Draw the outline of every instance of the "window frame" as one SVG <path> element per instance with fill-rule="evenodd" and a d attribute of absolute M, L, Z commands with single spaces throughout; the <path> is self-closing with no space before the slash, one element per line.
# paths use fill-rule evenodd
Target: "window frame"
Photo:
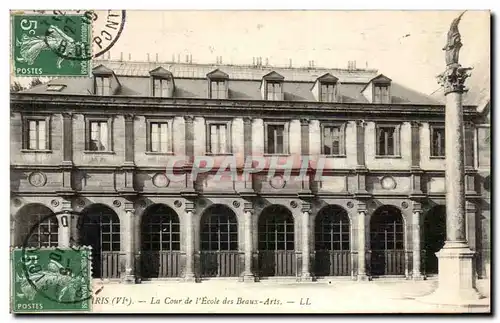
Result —
<path fill-rule="evenodd" d="M 52 151 L 51 140 L 51 119 L 52 119 L 50 115 L 23 115 L 22 120 L 22 152 L 39 152 L 44 153 Z M 29 149 L 29 121 L 45 121 L 46 126 L 45 133 L 45 137 L 46 149 Z"/>
<path fill-rule="evenodd" d="M 288 156 L 290 153 L 289 132 L 290 122 L 288 121 L 265 121 L 264 124 L 264 155 L 271 156 Z M 283 152 L 281 153 L 270 153 L 268 147 L 268 128 L 270 125 L 273 126 L 283 126 L 284 128 L 283 139 Z"/>
<path fill-rule="evenodd" d="M 373 98 L 373 103 L 378 104 L 390 104 L 391 102 L 391 84 L 389 83 L 384 82 L 381 82 L 377 83 L 373 83 L 373 94 L 372 92 Z M 376 89 L 378 88 L 387 88 L 387 100 L 384 100 L 384 98 L 381 94 L 380 100 L 378 103 L 376 99 L 377 98 L 376 93 Z"/>
<path fill-rule="evenodd" d="M 320 81 L 319 84 L 319 101 L 322 102 L 328 103 L 337 102 L 337 82 L 330 82 Z M 327 100 L 323 100 L 323 86 L 332 86 L 333 88 L 332 101 Z"/>
<path fill-rule="evenodd" d="M 346 127 L 347 123 L 345 122 L 332 122 L 328 121 L 326 122 L 321 122 L 320 125 L 321 132 L 320 134 L 321 154 L 325 156 L 336 157 L 346 157 Z M 338 127 L 340 131 L 340 136 L 341 136 L 339 148 L 339 154 L 325 154 L 324 147 L 324 132 L 326 127 Z"/>
<path fill-rule="evenodd" d="M 429 144 L 430 149 L 429 156 L 433 159 L 445 159 L 445 155 L 446 155 L 445 151 L 446 147 L 446 142 L 445 140 L 444 148 L 440 149 L 442 150 L 442 155 L 435 155 L 433 154 L 434 150 L 434 145 L 433 147 L 434 141 L 434 131 L 438 129 L 443 131 L 443 135 L 445 136 L 445 128 L 444 124 L 429 124 L 429 134 L 430 146 Z"/>
<path fill-rule="evenodd" d="M 112 84 L 111 75 L 94 75 L 94 94 L 100 96 L 111 96 L 112 94 Z M 97 82 L 98 79 L 108 79 L 109 81 L 109 93 L 107 94 L 102 93 L 98 93 L 97 89 L 99 88 Z"/>
<path fill-rule="evenodd" d="M 107 154 L 114 153 L 113 136 L 113 117 L 109 116 L 109 117 L 85 116 L 85 153 L 98 154 Z M 90 150 L 91 130 L 91 124 L 94 122 L 107 122 L 108 138 L 108 150 Z"/>
<path fill-rule="evenodd" d="M 379 122 L 375 124 L 374 142 L 375 144 L 375 158 L 401 158 L 401 123 L 383 123 Z M 379 148 L 378 133 L 380 128 L 394 128 L 393 140 L 394 142 L 394 152 L 392 155 L 384 154 L 385 155 L 380 154 Z"/>
<path fill-rule="evenodd" d="M 173 130 L 173 118 L 165 119 L 146 118 L 146 154 L 159 155 L 172 155 L 174 151 Z M 151 150 L 152 146 L 151 129 L 151 125 L 155 123 L 162 123 L 168 125 L 168 141 L 167 146 L 168 148 L 166 152 L 158 151 L 160 152 L 155 152 Z"/>
<path fill-rule="evenodd" d="M 270 101 L 282 101 L 284 98 L 284 93 L 283 88 L 284 82 L 279 80 L 266 80 L 264 86 L 265 84 L 265 100 Z M 272 84 L 279 84 L 280 86 L 280 88 L 279 99 L 269 99 L 269 85 Z"/>
<path fill-rule="evenodd" d="M 152 97 L 162 98 L 166 98 L 171 97 L 171 92 L 173 84 L 172 78 L 164 76 L 152 75 L 151 78 L 151 93 Z M 156 95 L 155 86 L 155 81 L 156 81 L 158 80 L 160 81 L 162 86 L 160 86 L 160 93 L 161 95 L 158 96 Z M 167 95 L 165 97 L 163 94 L 162 90 L 163 82 L 167 83 L 166 84 L 166 91 Z"/>
<path fill-rule="evenodd" d="M 209 92 L 209 97 L 210 99 L 223 100 L 228 99 L 228 83 L 227 79 L 219 78 L 209 78 L 208 80 L 209 84 L 208 88 Z M 224 96 L 224 98 L 217 98 L 213 97 L 212 86 L 212 82 L 214 82 L 219 83 L 217 84 L 223 83 L 224 91 L 223 90 Z M 216 92 L 219 93 L 221 92 L 219 88 L 219 91 Z"/>
<path fill-rule="evenodd" d="M 213 119 L 211 120 L 205 120 L 206 135 L 205 140 L 205 155 L 210 156 L 216 156 L 233 155 L 232 138 L 232 120 L 225 120 L 227 119 L 219 120 Z M 223 153 L 213 153 L 211 150 L 211 125 L 226 125 L 226 147 L 227 152 Z"/>

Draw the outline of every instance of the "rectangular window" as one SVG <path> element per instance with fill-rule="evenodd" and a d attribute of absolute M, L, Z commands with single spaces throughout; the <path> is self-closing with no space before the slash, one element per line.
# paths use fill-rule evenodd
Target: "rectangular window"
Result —
<path fill-rule="evenodd" d="M 150 125 L 150 148 L 149 146 L 151 152 L 169 152 L 169 127 L 168 123 L 151 122 Z"/>
<path fill-rule="evenodd" d="M 209 153 L 214 154 L 226 154 L 231 152 L 230 145 L 230 138 L 229 125 L 226 123 L 221 124 L 217 123 L 209 123 L 208 126 L 209 133 L 207 137 L 209 141 L 208 149 Z"/>
<path fill-rule="evenodd" d="M 88 147 L 90 151 L 110 151 L 109 142 L 108 121 L 90 121 L 89 124 L 90 127 L 89 132 L 89 145 Z"/>
<path fill-rule="evenodd" d="M 389 86 L 387 85 L 374 85 L 374 103 L 380 103 L 384 104 L 389 103 Z"/>
<path fill-rule="evenodd" d="M 322 137 L 323 149 L 322 153 L 325 155 L 344 155 L 344 137 L 343 132 L 344 134 L 343 126 L 339 125 L 326 125 L 322 127 Z"/>
<path fill-rule="evenodd" d="M 436 157 L 444 157 L 445 155 L 445 129 L 442 127 L 432 127 L 431 134 L 431 156 Z"/>
<path fill-rule="evenodd" d="M 266 153 L 271 154 L 283 154 L 287 152 L 286 141 L 287 143 L 286 136 L 285 125 L 268 124 L 267 127 L 267 134 Z"/>
<path fill-rule="evenodd" d="M 282 96 L 282 84 L 278 82 L 267 82 L 267 94 L 266 99 L 269 100 L 281 100 Z"/>
<path fill-rule="evenodd" d="M 335 100 L 335 84 L 334 84 L 325 83 L 321 84 L 321 102 L 334 102 Z"/>
<path fill-rule="evenodd" d="M 378 126 L 376 131 L 377 151 L 377 156 L 395 156 L 399 155 L 399 127 L 393 126 Z"/>
<path fill-rule="evenodd" d="M 107 96 L 111 94 L 111 81 L 110 77 L 95 77 L 95 81 L 96 91 L 95 90 L 96 95 L 102 95 Z"/>
<path fill-rule="evenodd" d="M 153 96 L 156 97 L 167 97 L 169 96 L 169 92 L 170 80 L 162 78 L 154 78 L 153 81 Z"/>
<path fill-rule="evenodd" d="M 48 141 L 47 130 L 47 120 L 27 120 L 28 126 L 27 140 L 28 146 L 27 144 L 27 149 L 32 150 L 44 150 L 48 149 L 48 144 L 47 139 Z"/>
<path fill-rule="evenodd" d="M 214 80 L 210 82 L 210 90 L 211 98 L 214 99 L 226 99 L 226 86 L 225 81 L 219 80 Z"/>

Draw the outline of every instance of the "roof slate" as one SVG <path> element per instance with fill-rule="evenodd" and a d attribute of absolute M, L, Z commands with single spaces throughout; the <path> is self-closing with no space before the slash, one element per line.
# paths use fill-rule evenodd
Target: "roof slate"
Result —
<path fill-rule="evenodd" d="M 284 101 L 316 101 L 310 89 L 318 78 L 328 73 L 338 79 L 338 94 L 342 103 L 369 103 L 361 92 L 368 82 L 380 74 L 373 70 L 356 70 L 352 71 L 329 69 L 304 69 L 268 68 L 237 66 L 224 66 L 184 64 L 169 64 L 126 62 L 109 61 L 102 65 L 112 70 L 120 82 L 122 88 L 114 95 L 121 96 L 151 96 L 150 72 L 160 67 L 173 74 L 175 82 L 174 98 L 209 98 L 207 74 L 218 69 L 228 75 L 228 98 L 238 100 L 262 100 L 262 95 L 260 89 L 262 78 L 267 74 L 274 72 L 284 77 Z M 92 78 L 57 78 L 50 81 L 21 92 L 26 93 L 50 93 L 56 95 L 74 94 L 85 95 L 92 95 L 93 84 Z M 399 104 L 418 104 L 441 105 L 439 101 L 425 94 L 407 88 L 393 81 L 391 87 L 392 103 Z M 62 84 L 67 86 L 59 92 L 47 92 L 47 84 Z M 98 66 L 103 62 L 93 62 Z"/>

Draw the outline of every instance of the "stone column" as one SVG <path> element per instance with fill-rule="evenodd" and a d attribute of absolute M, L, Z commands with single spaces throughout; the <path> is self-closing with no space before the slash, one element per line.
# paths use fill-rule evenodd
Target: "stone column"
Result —
<path fill-rule="evenodd" d="M 252 271 L 253 245 L 252 236 L 252 215 L 254 211 L 253 208 L 252 203 L 244 203 L 244 266 L 243 281 L 250 282 L 255 282 L 255 277 Z"/>
<path fill-rule="evenodd" d="M 366 208 L 366 204 L 359 202 L 358 205 L 358 270 L 357 281 L 363 281 L 368 279 L 366 271 L 366 225 L 365 223 L 367 210 Z"/>
<path fill-rule="evenodd" d="M 476 251 L 476 214 L 477 208 L 475 203 L 471 201 L 466 201 L 465 207 L 466 213 L 467 235 L 467 239 L 469 247 L 472 251 Z"/>
<path fill-rule="evenodd" d="M 124 231 L 126 236 L 125 253 L 125 270 L 124 281 L 127 283 L 135 283 L 135 268 L 134 241 L 135 235 L 134 233 L 136 229 L 135 226 L 135 211 L 133 203 L 126 202 L 125 205 L 125 222 L 124 220 L 125 229 Z"/>
<path fill-rule="evenodd" d="M 194 160 L 194 117 L 190 115 L 184 116 L 185 124 L 185 152 L 186 162 L 184 166 L 184 170 L 186 175 L 186 186 L 185 190 L 188 194 L 194 192 L 194 182 L 191 173 Z"/>
<path fill-rule="evenodd" d="M 443 247 L 437 254 L 439 264 L 438 287 L 434 292 L 423 299 L 430 302 L 444 304 L 470 305 L 479 302 L 481 297 L 477 291 L 473 265 L 474 252 L 470 249 L 466 240 L 465 205 L 464 164 L 464 136 L 462 95 L 465 90 L 464 83 L 469 74 L 467 68 L 463 68 L 457 63 L 451 63 L 447 62 L 446 71 L 440 75 L 439 80 L 444 87 L 444 93 L 446 97 L 445 122 L 446 156 L 446 241 Z"/>
<path fill-rule="evenodd" d="M 421 257 L 420 220 L 422 212 L 421 204 L 417 202 L 413 202 L 413 211 L 412 218 L 413 230 L 412 234 L 413 238 L 413 269 L 412 278 L 415 280 L 420 280 L 424 278 L 421 274 Z"/>
<path fill-rule="evenodd" d="M 312 279 L 310 272 L 310 250 L 309 245 L 310 241 L 310 227 L 309 225 L 310 221 L 311 203 L 302 203 L 302 228 L 301 232 L 302 252 L 302 266 L 300 280 L 303 281 L 311 281 Z"/>
<path fill-rule="evenodd" d="M 308 172 L 309 167 L 310 145 L 309 141 L 310 129 L 310 120 L 306 118 L 300 119 L 301 129 L 301 164 L 307 165 L 306 173 L 302 181 L 302 187 L 300 192 L 303 196 L 307 196 L 311 194 L 310 185 L 309 170 Z"/>
<path fill-rule="evenodd" d="M 72 113 L 62 113 L 63 125 L 63 143 L 62 147 L 63 153 L 63 159 L 61 165 L 62 170 L 63 174 L 62 191 L 65 192 L 72 192 L 72 181 L 73 155 L 73 140 L 72 133 L 73 135 Z"/>
<path fill-rule="evenodd" d="M 71 218 L 72 216 L 70 212 L 71 210 L 71 201 L 63 201 L 62 204 L 61 211 L 64 212 L 57 215 L 59 224 L 58 237 L 58 246 L 61 248 L 69 248 L 71 245 Z"/>
<path fill-rule="evenodd" d="M 244 159 L 245 157 L 244 163 L 244 167 L 252 168 L 252 164 L 248 165 L 247 166 L 246 161 L 248 157 L 252 156 L 252 118 L 250 117 L 243 118 L 244 128 Z M 244 170 L 242 175 L 245 175 L 244 182 L 244 192 L 253 192 L 253 185 L 252 174 L 246 174 Z"/>
<path fill-rule="evenodd" d="M 194 239 L 193 234 L 194 228 L 193 219 L 193 215 L 195 211 L 195 207 L 193 202 L 186 202 L 185 209 L 185 240 L 186 262 L 184 274 L 184 279 L 187 281 L 195 281 L 194 266 Z"/>
<path fill-rule="evenodd" d="M 357 146 L 356 155 L 356 167 L 357 185 L 355 195 L 356 198 L 364 198 L 369 196 L 366 187 L 366 177 L 367 171 L 365 159 L 365 130 L 366 122 L 363 120 L 356 120 L 356 148 Z"/>
<path fill-rule="evenodd" d="M 417 121 L 412 121 L 411 124 L 411 170 L 411 197 L 419 197 L 423 196 L 421 188 L 421 176 L 423 172 L 421 169 L 420 164 L 421 157 L 420 154 L 420 127 L 421 123 Z"/>

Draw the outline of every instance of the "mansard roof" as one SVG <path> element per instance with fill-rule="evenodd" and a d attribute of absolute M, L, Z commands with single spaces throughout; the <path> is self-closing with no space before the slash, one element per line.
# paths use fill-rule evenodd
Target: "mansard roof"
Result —
<path fill-rule="evenodd" d="M 101 64 L 92 69 L 92 74 L 95 75 L 107 75 L 109 76 L 114 74 L 113 70 L 109 68 L 102 64 Z"/>
<path fill-rule="evenodd" d="M 168 63 L 134 62 L 96 61 L 93 73 L 112 73 L 120 82 L 120 90 L 116 92 L 114 96 L 128 96 L 147 97 L 151 96 L 150 85 L 150 77 L 152 72 L 169 72 L 175 80 L 175 90 L 173 98 L 197 98 L 208 99 L 209 95 L 206 83 L 208 75 L 227 76 L 230 81 L 228 90 L 230 100 L 263 100 L 260 88 L 263 79 L 279 80 L 285 83 L 284 90 L 284 101 L 317 102 L 311 90 L 312 86 L 320 79 L 330 80 L 337 79 L 340 84 L 338 88 L 339 103 L 369 103 L 367 99 L 363 96 L 362 91 L 369 82 L 376 80 L 390 79 L 374 70 L 351 70 L 308 68 L 278 68 L 225 65 L 220 67 L 212 65 L 175 63 Z M 19 93 L 44 93 L 52 95 L 65 95 L 69 94 L 92 95 L 93 79 L 89 78 L 55 78 L 45 83 Z M 396 82 L 391 82 L 391 88 L 392 104 L 415 104 L 442 105 L 442 103 L 424 94 L 401 85 Z M 59 92 L 47 91 L 48 84 L 61 84 L 66 86 Z"/>
<path fill-rule="evenodd" d="M 172 73 L 161 66 L 158 67 L 150 71 L 149 74 L 152 76 L 171 77 L 173 76 Z"/>
<path fill-rule="evenodd" d="M 326 73 L 321 76 L 317 78 L 317 81 L 322 82 L 334 83 L 338 81 L 338 78 L 329 73 Z"/>

